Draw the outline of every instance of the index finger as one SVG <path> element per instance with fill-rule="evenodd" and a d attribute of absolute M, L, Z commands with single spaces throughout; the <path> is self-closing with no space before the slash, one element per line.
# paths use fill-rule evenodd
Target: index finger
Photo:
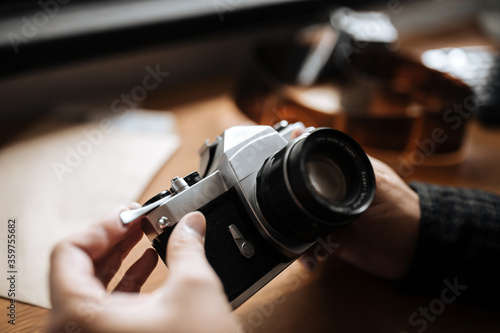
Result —
<path fill-rule="evenodd" d="M 57 245 L 52 252 L 51 261 L 50 281 L 51 285 L 51 294 L 54 306 L 59 302 L 64 303 L 64 299 L 69 291 L 72 295 L 79 294 L 82 296 L 92 294 L 96 292 L 103 291 L 104 287 L 100 280 L 95 275 L 95 262 L 102 258 L 107 254 L 119 243 L 133 234 L 141 232 L 139 226 L 140 218 L 127 225 L 123 225 L 119 218 L 119 212 L 129 208 L 123 207 L 116 210 L 101 222 L 92 226 L 88 230 L 73 236 L 62 242 Z M 130 237 L 131 241 L 138 237 Z M 134 208 L 139 204 L 136 204 L 130 208 Z"/>
<path fill-rule="evenodd" d="M 138 231 L 141 218 L 139 218 L 128 224 L 123 224 L 119 217 L 120 212 L 130 209 L 138 208 L 139 204 L 134 203 L 126 207 L 121 207 L 108 215 L 103 221 L 92 226 L 82 234 L 75 235 L 69 239 L 71 243 L 83 250 L 95 261 L 99 260 L 111 249 L 130 234 Z"/>

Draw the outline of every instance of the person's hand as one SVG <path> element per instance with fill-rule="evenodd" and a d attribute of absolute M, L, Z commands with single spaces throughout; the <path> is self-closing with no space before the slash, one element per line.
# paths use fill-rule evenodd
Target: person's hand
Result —
<path fill-rule="evenodd" d="M 147 294 L 137 294 L 159 260 L 153 249 L 146 250 L 142 257 L 130 268 L 112 293 L 107 293 L 106 287 L 119 268 L 123 259 L 142 236 L 138 220 L 126 226 L 119 221 L 119 212 L 115 212 L 102 222 L 94 226 L 87 231 L 70 238 L 57 245 L 52 254 L 50 278 L 51 298 L 53 309 L 50 332 L 182 332 L 235 332 L 237 327 L 236 319 L 231 314 L 232 310 L 223 291 L 221 282 L 206 259 L 204 251 L 204 237 L 206 229 L 206 223 L 202 214 L 198 212 L 186 215 L 175 228 L 169 240 L 167 251 L 167 262 L 170 270 L 166 283 L 154 292 Z"/>
<path fill-rule="evenodd" d="M 376 179 L 376 192 L 374 200 L 370 207 L 357 219 L 347 226 L 337 231 L 328 237 L 329 242 L 339 246 L 335 252 L 339 258 L 364 271 L 393 280 L 401 279 L 408 271 L 414 255 L 418 234 L 420 219 L 420 204 L 418 195 L 386 164 L 370 156 Z M 314 253 L 314 249 L 299 258 L 306 268 L 311 264 L 310 260 Z M 303 127 L 293 131 L 292 138 L 298 137 L 305 131 Z"/>
<path fill-rule="evenodd" d="M 420 205 L 418 196 L 389 166 L 374 158 L 370 158 L 376 177 L 376 194 L 372 205 L 357 219 L 352 224 L 338 232 L 335 239 L 340 245 L 340 258 L 365 271 L 394 280 L 402 278 L 407 272 L 411 264 L 415 250 L 418 234 L 420 218 Z"/>
<path fill-rule="evenodd" d="M 415 250 L 418 234 L 420 218 L 420 207 L 418 195 L 387 165 L 376 159 L 370 158 L 376 177 L 376 192 L 374 200 L 370 207 L 357 219 L 347 226 L 335 232 L 329 236 L 329 241 L 338 243 L 339 247 L 336 252 L 339 258 L 364 271 L 393 280 L 401 279 L 407 273 L 412 261 Z M 301 261 L 307 265 L 307 257 L 312 254 L 305 254 Z"/>

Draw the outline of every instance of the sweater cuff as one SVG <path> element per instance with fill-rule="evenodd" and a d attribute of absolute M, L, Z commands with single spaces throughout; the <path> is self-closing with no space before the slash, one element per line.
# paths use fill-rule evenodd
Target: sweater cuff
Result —
<path fill-rule="evenodd" d="M 403 282 L 409 286 L 431 290 L 443 290 L 445 280 L 456 281 L 461 285 L 468 285 L 468 295 L 481 296 L 500 290 L 496 283 L 500 280 L 500 274 L 494 269 L 500 265 L 500 199 L 496 194 L 474 190 L 440 186 L 421 183 L 413 183 L 409 185 L 416 191 L 420 198 L 421 218 L 415 255 L 409 271 Z"/>

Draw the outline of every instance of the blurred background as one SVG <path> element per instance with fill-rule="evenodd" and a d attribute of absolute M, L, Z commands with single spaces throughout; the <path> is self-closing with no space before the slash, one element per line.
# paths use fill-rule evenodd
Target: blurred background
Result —
<path fill-rule="evenodd" d="M 386 13 L 399 34 L 399 43 L 404 46 L 422 36 L 435 35 L 448 36 L 446 47 L 471 43 L 467 38 L 467 29 L 481 32 L 490 45 L 495 45 L 500 39 L 500 7 L 497 1 L 439 0 L 359 0 L 355 1 L 287 0 L 162 0 L 125 1 L 113 0 L 96 1 L 90 0 L 12 0 L 1 2 L 0 7 L 0 122 L 7 129 L 11 127 L 5 124 L 14 122 L 19 124 L 66 106 L 80 105 L 107 108 L 116 95 L 133 87 L 143 78 L 146 65 L 157 64 L 170 75 L 160 88 L 187 82 L 197 79 L 241 73 L 250 63 L 255 46 L 265 42 L 281 41 L 312 25 L 329 23 L 332 11 L 344 5 L 357 10 L 377 10 Z M 442 37 L 436 45 L 426 44 L 425 48 L 442 47 Z M 459 35 L 454 33 L 458 27 L 461 31 Z"/>

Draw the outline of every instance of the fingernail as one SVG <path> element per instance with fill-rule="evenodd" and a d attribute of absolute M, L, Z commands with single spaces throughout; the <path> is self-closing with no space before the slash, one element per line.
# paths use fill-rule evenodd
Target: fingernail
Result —
<path fill-rule="evenodd" d="M 138 203 L 136 202 L 132 202 L 128 204 L 127 207 L 132 210 L 132 209 L 136 209 L 141 207 L 142 206 Z"/>
<path fill-rule="evenodd" d="M 199 212 L 195 212 L 193 213 L 189 213 L 189 214 L 185 216 L 185 221 L 184 226 L 187 231 L 196 235 L 203 239 L 205 235 L 206 229 L 206 227 L 203 215 Z"/>

